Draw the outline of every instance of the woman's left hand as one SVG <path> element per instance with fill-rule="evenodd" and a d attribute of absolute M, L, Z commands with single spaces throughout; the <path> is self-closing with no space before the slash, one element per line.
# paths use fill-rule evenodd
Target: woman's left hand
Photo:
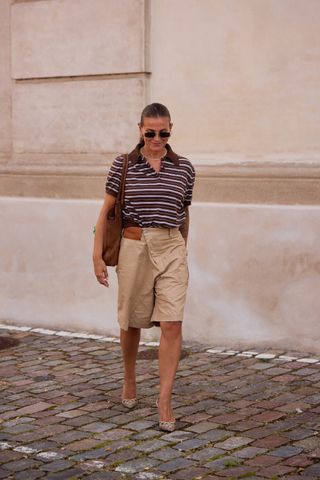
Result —
<path fill-rule="evenodd" d="M 102 259 L 100 259 L 94 261 L 94 271 L 97 279 L 99 283 L 107 287 L 109 287 L 108 276 L 108 272 L 107 267 Z"/>

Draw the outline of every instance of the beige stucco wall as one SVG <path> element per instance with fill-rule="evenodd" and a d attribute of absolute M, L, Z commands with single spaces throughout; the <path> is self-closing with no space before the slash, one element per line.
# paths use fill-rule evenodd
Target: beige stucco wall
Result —
<path fill-rule="evenodd" d="M 34 0 L 11 2 L 4 0 L 0 5 L 2 47 L 1 52 L 0 96 L 5 102 L 0 121 L 0 188 L 4 195 L 77 196 L 99 197 L 105 171 L 115 154 L 131 149 L 137 138 L 137 124 L 142 106 L 149 101 L 161 101 L 168 105 L 172 113 L 174 124 L 173 147 L 187 156 L 200 168 L 195 199 L 213 201 L 315 204 L 320 190 L 320 109 L 317 100 L 320 84 L 320 46 L 317 39 L 320 26 L 320 8 L 318 0 L 202 0 L 201 4 L 196 0 L 125 0 L 119 3 L 115 0 L 86 2 L 82 0 Z M 51 167 L 64 169 L 64 178 L 53 177 Z M 83 172 L 88 166 L 93 169 L 84 173 L 90 177 L 87 188 L 83 188 Z M 69 193 L 68 183 L 79 186 Z M 255 178 L 263 183 L 261 194 Z"/>
<path fill-rule="evenodd" d="M 144 71 L 148 69 L 148 57 L 145 53 L 146 27 L 144 15 L 145 5 L 144 0 L 127 0 L 117 1 L 95 0 L 42 0 L 27 2 L 17 3 L 12 6 L 11 26 L 12 30 L 12 72 L 13 78 L 46 78 L 51 77 L 131 73 Z"/>
<path fill-rule="evenodd" d="M 7 162 L 11 154 L 11 79 L 10 64 L 11 60 L 10 51 L 10 22 L 8 21 L 10 17 L 10 0 L 3 0 L 0 4 L 0 73 L 0 103 L 1 107 L 0 120 L 0 164 L 3 162 Z"/>
<path fill-rule="evenodd" d="M 0 4 L 0 227 L 2 232 L 0 249 L 2 301 L 0 321 L 68 329 L 82 329 L 117 334 L 114 273 L 110 290 L 102 290 L 93 279 L 90 258 L 93 224 L 103 195 L 106 171 L 115 155 L 131 148 L 136 143 L 140 111 L 147 102 L 161 101 L 171 109 L 174 125 L 172 147 L 194 161 L 197 173 L 189 250 L 191 277 L 185 324 L 185 338 L 212 342 L 270 344 L 318 350 L 319 336 L 318 319 L 319 259 L 320 149 L 320 45 L 317 37 L 320 27 L 320 5 L 318 0 L 162 0 L 93 0 L 89 4 L 84 0 L 2 0 Z M 155 329 L 145 334 L 150 338 L 157 334 Z"/>
<path fill-rule="evenodd" d="M 320 44 L 319 39 L 320 17 L 320 5 L 318 0 L 192 0 L 153 0 L 151 4 L 151 69 L 150 90 L 152 99 L 158 99 L 171 106 L 175 124 L 175 143 L 179 150 L 192 154 L 195 160 L 221 161 L 221 155 L 227 161 L 263 160 L 296 161 L 320 160 L 320 114 L 318 98 L 320 87 Z"/>
<path fill-rule="evenodd" d="M 138 138 L 137 125 L 139 115 L 147 100 L 147 87 L 149 55 L 149 2 L 142 0 L 105 1 L 95 0 L 88 2 L 84 0 L 42 0 L 36 1 L 1 2 L 0 9 L 3 43 L 1 51 L 1 65 L 0 94 L 5 96 L 8 107 L 1 115 L 0 132 L 12 141 L 7 148 L 11 155 L 2 169 L 3 174 L 17 173 L 16 166 L 28 166 L 31 172 L 34 167 L 38 168 L 37 174 L 45 174 L 47 165 L 76 167 L 74 154 L 82 154 L 78 171 L 84 167 L 101 165 L 98 155 L 114 154 L 128 149 Z M 43 195 L 54 196 L 54 192 L 43 191 Z M 63 196 L 69 196 L 66 188 Z M 44 153 L 48 157 L 40 157 Z"/>
<path fill-rule="evenodd" d="M 264 345 L 294 348 L 320 352 L 319 312 L 320 308 L 320 251 L 319 247 L 320 225 L 320 207 L 241 205 L 195 203 L 191 209 L 191 228 L 188 249 L 190 280 L 185 316 L 184 335 L 185 340 L 197 340 L 215 345 L 251 346 Z M 118 335 L 116 316 L 117 283 L 114 268 L 109 268 L 111 288 L 107 289 L 96 282 L 91 266 L 92 227 L 101 202 L 90 200 L 63 200 L 4 198 L 0 198 L 0 222 L 7 227 L 0 239 L 0 286 L 2 294 L 1 309 L 1 321 L 64 330 L 83 330 L 100 333 Z M 144 332 L 144 338 L 157 339 L 159 330 L 154 328 Z"/>
<path fill-rule="evenodd" d="M 192 276 L 190 284 L 187 322 L 189 329 L 188 335 L 205 341 L 209 336 L 211 341 L 223 342 L 227 339 L 238 340 L 244 344 L 257 342 L 276 346 L 287 345 L 319 351 L 320 330 L 319 325 L 320 252 L 319 244 L 320 226 L 320 207 L 296 206 L 279 206 L 200 203 L 193 206 L 189 257 Z"/>
<path fill-rule="evenodd" d="M 13 94 L 13 114 L 12 121 L 14 132 L 14 150 L 16 154 L 49 153 L 113 152 L 125 150 L 128 142 L 135 143 L 137 134 L 132 127 L 145 103 L 145 78 L 127 77 L 122 79 L 87 80 L 70 82 L 71 81 L 36 83 L 20 83 L 16 85 Z"/>

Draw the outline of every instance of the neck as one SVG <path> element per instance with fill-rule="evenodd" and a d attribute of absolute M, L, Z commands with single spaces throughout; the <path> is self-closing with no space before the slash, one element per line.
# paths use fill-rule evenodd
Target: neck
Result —
<path fill-rule="evenodd" d="M 152 160 L 159 160 L 165 156 L 167 152 L 166 148 L 165 148 L 160 152 L 154 153 L 149 150 L 145 147 L 145 146 L 140 149 L 141 153 L 144 157 L 149 159 Z"/>

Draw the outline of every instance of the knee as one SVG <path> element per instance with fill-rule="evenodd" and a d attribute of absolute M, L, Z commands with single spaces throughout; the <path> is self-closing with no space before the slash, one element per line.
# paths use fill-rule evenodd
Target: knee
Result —
<path fill-rule="evenodd" d="M 161 333 L 166 337 L 171 339 L 172 340 L 179 338 L 181 336 L 182 328 L 181 330 L 182 324 L 182 322 L 178 321 L 180 322 L 160 322 Z"/>

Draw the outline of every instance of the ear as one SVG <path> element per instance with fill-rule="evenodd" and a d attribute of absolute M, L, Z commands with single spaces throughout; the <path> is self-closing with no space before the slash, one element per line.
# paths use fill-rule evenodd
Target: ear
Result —
<path fill-rule="evenodd" d="M 171 128 L 172 130 L 173 124 L 171 121 L 169 125 L 171 131 Z"/>

